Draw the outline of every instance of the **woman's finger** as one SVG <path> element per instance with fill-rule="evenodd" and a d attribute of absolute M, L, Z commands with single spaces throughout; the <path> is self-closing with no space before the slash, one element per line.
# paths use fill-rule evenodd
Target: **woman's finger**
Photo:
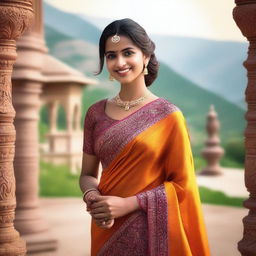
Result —
<path fill-rule="evenodd" d="M 95 213 L 97 214 L 92 214 L 92 217 L 95 219 L 109 219 L 111 217 L 109 213 Z"/>
<path fill-rule="evenodd" d="M 99 208 L 91 209 L 91 213 L 93 214 L 100 213 L 106 213 L 106 212 L 105 208 L 101 207 L 97 207 Z"/>
<path fill-rule="evenodd" d="M 90 205 L 91 209 L 96 209 L 94 208 L 102 207 L 104 204 L 102 201 L 100 202 L 95 202 Z"/>

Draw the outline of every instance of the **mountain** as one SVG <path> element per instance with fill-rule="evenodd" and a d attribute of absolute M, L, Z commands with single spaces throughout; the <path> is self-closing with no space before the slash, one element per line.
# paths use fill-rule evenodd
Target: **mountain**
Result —
<path fill-rule="evenodd" d="M 247 81 L 246 72 L 242 65 L 247 56 L 248 43 L 244 43 L 228 41 L 222 41 L 210 40 L 199 38 L 195 38 L 161 35 L 149 35 L 156 44 L 156 55 L 161 62 L 163 62 L 182 76 L 192 81 L 199 86 L 217 94 L 218 95 L 239 106 L 245 108 L 245 104 L 244 93 Z M 89 21 L 102 30 L 111 20 L 81 14 L 78 16 L 87 21 Z"/>
<path fill-rule="evenodd" d="M 174 103 L 181 109 L 185 116 L 191 133 L 192 143 L 194 147 L 200 149 L 206 136 L 205 131 L 205 125 L 206 115 L 209 109 L 210 104 L 214 104 L 219 116 L 221 123 L 221 137 L 225 143 L 235 136 L 241 137 L 244 127 L 244 120 L 243 116 L 244 112 L 241 108 L 227 101 L 221 97 L 205 89 L 198 86 L 194 83 L 177 73 L 164 63 L 160 63 L 159 77 L 150 88 L 155 93 L 161 97 L 165 98 Z M 98 63 L 97 52 L 97 46 L 89 42 L 79 39 L 75 39 L 70 36 L 65 35 L 56 30 L 48 25 L 45 25 L 45 31 L 47 44 L 52 55 L 74 67 L 86 74 L 94 77 L 93 73 L 97 68 Z M 83 95 L 83 116 L 90 105 L 96 101 L 106 97 L 111 97 L 117 93 L 119 87 L 117 83 L 108 81 L 108 72 L 104 69 L 101 75 L 96 77 L 100 81 L 99 85 L 90 85 L 85 88 Z"/>
<path fill-rule="evenodd" d="M 246 71 L 242 65 L 243 61 L 246 59 L 248 46 L 247 43 L 232 42 L 226 41 L 218 41 L 194 38 L 166 36 L 158 36 L 154 35 L 152 37 L 157 46 L 156 53 L 159 59 L 171 67 L 177 72 L 188 79 L 192 81 L 201 87 L 213 92 L 231 102 L 240 106 L 245 107 L 244 100 L 244 93 L 246 85 Z"/>
<path fill-rule="evenodd" d="M 63 35 L 70 36 L 74 39 L 80 39 L 88 41 L 90 43 L 97 44 L 101 31 L 94 25 L 89 22 L 82 19 L 78 16 L 73 14 L 62 11 L 50 5 L 44 1 L 43 3 L 44 13 L 44 24 L 49 26 L 57 31 L 62 33 Z"/>

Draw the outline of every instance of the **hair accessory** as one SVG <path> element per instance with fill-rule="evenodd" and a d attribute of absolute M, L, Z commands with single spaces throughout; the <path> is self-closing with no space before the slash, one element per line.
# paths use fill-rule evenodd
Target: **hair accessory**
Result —
<path fill-rule="evenodd" d="M 113 76 L 111 75 L 109 75 L 109 79 L 110 81 L 114 81 L 115 80 Z"/>
<path fill-rule="evenodd" d="M 117 34 L 115 35 L 111 38 L 111 41 L 114 43 L 118 43 L 120 40 L 120 36 L 117 35 Z"/>
<path fill-rule="evenodd" d="M 148 71 L 147 66 L 145 66 L 143 72 L 144 75 L 148 75 Z"/>

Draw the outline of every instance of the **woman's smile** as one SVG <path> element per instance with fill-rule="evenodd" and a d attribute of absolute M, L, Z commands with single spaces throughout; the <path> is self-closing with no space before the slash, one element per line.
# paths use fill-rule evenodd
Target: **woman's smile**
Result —
<path fill-rule="evenodd" d="M 119 76 L 123 77 L 127 75 L 128 75 L 128 74 L 131 69 L 132 68 L 125 68 L 127 69 L 122 69 L 115 71 L 117 72 Z"/>

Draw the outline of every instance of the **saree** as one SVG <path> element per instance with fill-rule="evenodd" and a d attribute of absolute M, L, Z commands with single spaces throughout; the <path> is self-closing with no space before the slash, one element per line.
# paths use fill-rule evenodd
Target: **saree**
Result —
<path fill-rule="evenodd" d="M 103 159 L 103 171 L 98 187 L 101 194 L 123 197 L 136 196 L 140 209 L 126 216 L 115 219 L 115 223 L 112 228 L 106 230 L 99 228 L 92 220 L 91 231 L 91 255 L 115 256 L 119 255 L 182 256 L 206 256 L 210 255 L 207 236 L 195 174 L 189 135 L 185 119 L 178 107 L 163 98 L 158 98 L 121 120 L 112 119 L 112 123 L 101 130 L 94 139 L 94 148 L 92 153 Z M 109 119 L 104 112 L 105 99 L 98 104 L 98 108 L 102 111 L 99 115 Z M 95 106 L 90 109 L 86 118 L 87 122 L 96 110 Z M 95 120 L 90 124 L 86 131 L 95 129 Z M 85 143 L 88 142 L 89 131 L 85 137 Z M 90 153 L 87 149 L 83 151 Z"/>

